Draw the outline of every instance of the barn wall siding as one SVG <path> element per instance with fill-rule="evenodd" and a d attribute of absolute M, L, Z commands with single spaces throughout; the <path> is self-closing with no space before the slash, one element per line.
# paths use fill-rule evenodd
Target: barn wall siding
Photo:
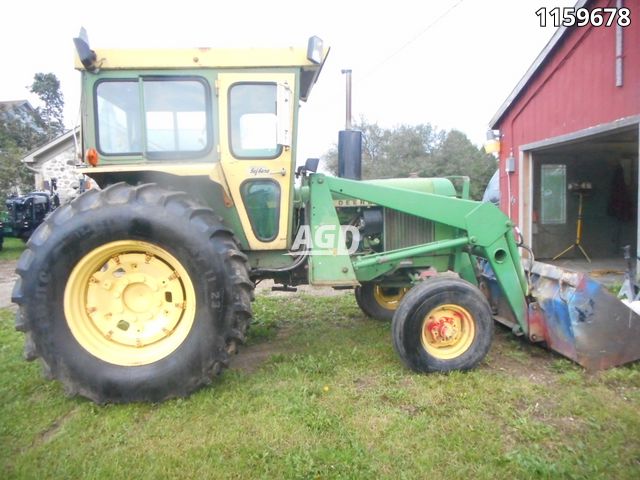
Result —
<path fill-rule="evenodd" d="M 615 86 L 615 27 L 579 27 L 568 31 L 495 127 L 502 132 L 501 165 L 501 191 L 507 192 L 507 176 L 504 172 L 505 161 L 512 151 L 517 159 L 520 146 L 582 130 L 587 128 L 640 114 L 640 20 L 633 17 L 633 13 L 640 12 L 640 0 L 629 0 L 624 4 L 632 10 L 632 23 L 624 29 L 623 40 L 624 74 L 622 87 Z M 519 201 L 518 180 L 519 171 L 515 171 L 511 179 L 511 190 L 517 205 Z M 605 1 L 595 1 L 588 3 L 588 8 L 605 7 L 615 7 L 615 0 Z M 503 211 L 508 212 L 508 199 L 503 194 L 501 204 Z M 514 220 L 518 221 L 518 208 L 512 206 L 511 213 Z"/>

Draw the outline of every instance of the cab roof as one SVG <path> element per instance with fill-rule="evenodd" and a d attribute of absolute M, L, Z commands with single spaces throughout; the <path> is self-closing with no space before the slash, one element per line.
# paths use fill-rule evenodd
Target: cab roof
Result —
<path fill-rule="evenodd" d="M 300 48 L 285 48 L 275 49 L 255 48 L 233 49 L 198 48 L 188 48 L 186 49 L 96 49 L 96 63 L 100 70 L 129 70 L 133 69 L 148 70 L 171 70 L 207 68 L 273 68 L 284 67 L 299 68 L 301 72 L 301 87 L 300 98 L 305 101 L 320 72 L 330 49 L 323 49 L 322 61 L 318 64 L 314 63 L 307 59 L 307 50 Z M 76 53 L 75 58 L 75 69 L 83 71 L 87 71 Z"/>
<path fill-rule="evenodd" d="M 201 48 L 189 48 L 185 49 L 95 49 L 97 62 L 102 70 L 137 69 L 209 68 L 250 67 L 298 67 L 319 68 L 320 65 L 314 64 L 306 58 L 306 49 L 298 48 L 266 49 L 262 48 L 228 49 Z M 77 55 L 75 59 L 75 67 L 80 70 L 85 70 Z M 329 51 L 324 50 L 323 60 Z"/>

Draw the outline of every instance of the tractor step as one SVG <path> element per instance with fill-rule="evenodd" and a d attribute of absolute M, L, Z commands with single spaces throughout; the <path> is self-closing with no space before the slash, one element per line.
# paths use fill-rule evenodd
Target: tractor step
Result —
<path fill-rule="evenodd" d="M 290 292 L 294 293 L 297 292 L 297 288 L 286 285 L 275 285 L 271 287 L 272 292 L 273 291 L 286 292 Z"/>

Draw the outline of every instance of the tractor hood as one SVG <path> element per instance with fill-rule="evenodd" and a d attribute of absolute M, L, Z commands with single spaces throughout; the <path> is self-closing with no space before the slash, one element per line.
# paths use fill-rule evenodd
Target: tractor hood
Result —
<path fill-rule="evenodd" d="M 407 190 L 440 195 L 452 197 L 456 197 L 456 190 L 452 182 L 445 178 L 395 178 L 391 179 L 380 179 L 361 181 L 358 183 L 366 184 L 390 187 L 406 189 Z M 338 203 L 337 206 L 351 206 L 363 204 L 370 204 L 370 202 L 360 202 L 355 200 L 350 197 L 334 192 L 332 195 L 335 201 L 345 200 L 346 204 Z"/>
<path fill-rule="evenodd" d="M 456 191 L 452 182 L 445 178 L 394 178 L 392 179 L 381 179 L 364 181 L 361 183 L 366 183 L 374 185 L 386 186 L 422 192 L 447 196 L 456 196 Z"/>

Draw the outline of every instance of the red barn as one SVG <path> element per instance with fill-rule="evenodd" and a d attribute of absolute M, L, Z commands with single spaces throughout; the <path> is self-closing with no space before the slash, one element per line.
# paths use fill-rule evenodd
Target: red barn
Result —
<path fill-rule="evenodd" d="M 531 245 L 538 258 L 585 258 L 621 257 L 621 246 L 629 244 L 638 252 L 638 212 L 640 104 L 640 0 L 583 0 L 576 3 L 575 9 L 618 9 L 629 9 L 629 25 L 617 15 L 611 26 L 590 24 L 582 27 L 560 27 L 493 118 L 489 126 L 500 134 L 500 173 L 501 209 L 521 226 L 526 244 Z M 582 249 L 575 247 L 577 230 L 581 230 L 579 243 Z"/>

